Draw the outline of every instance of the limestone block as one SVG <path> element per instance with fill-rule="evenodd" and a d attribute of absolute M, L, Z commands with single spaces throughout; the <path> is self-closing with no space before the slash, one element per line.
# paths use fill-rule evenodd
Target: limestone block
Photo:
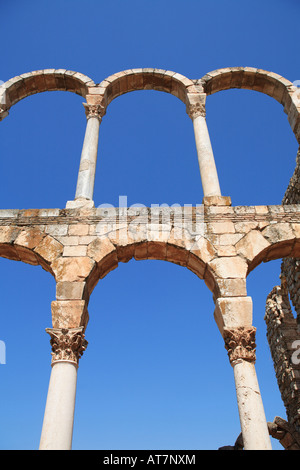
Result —
<path fill-rule="evenodd" d="M 70 236 L 74 235 L 74 236 L 78 235 L 80 236 L 84 235 L 88 235 L 89 231 L 89 225 L 87 224 L 70 224 L 69 228 L 68 233 Z"/>
<path fill-rule="evenodd" d="M 216 251 L 213 246 L 206 238 L 202 237 L 195 242 L 190 250 L 191 253 L 196 256 L 200 258 L 204 263 L 208 263 L 209 262 L 215 257 L 216 257 Z"/>
<path fill-rule="evenodd" d="M 51 263 L 55 260 L 62 255 L 63 249 L 63 245 L 53 238 L 47 234 L 36 247 L 34 250 L 43 259 L 49 263 Z"/>
<path fill-rule="evenodd" d="M 188 237 L 184 234 L 185 230 L 183 226 L 180 226 L 180 222 L 177 226 L 172 228 L 167 237 L 167 233 L 166 236 L 167 242 L 171 245 L 173 245 L 185 249 L 189 250 L 195 243 L 194 239 L 190 236 Z"/>
<path fill-rule="evenodd" d="M 247 261 L 250 262 L 265 249 L 271 245 L 263 236 L 260 231 L 252 230 L 245 235 L 236 245 L 236 249 L 238 254 L 244 256 Z"/>
<path fill-rule="evenodd" d="M 52 320 L 53 328 L 75 328 L 81 326 L 86 326 L 88 321 L 87 303 L 83 300 L 61 300 L 57 301 L 53 301 L 51 304 L 52 316 Z"/>
<path fill-rule="evenodd" d="M 255 214 L 255 206 L 235 206 L 234 208 L 234 212 L 239 215 L 250 214 Z"/>
<path fill-rule="evenodd" d="M 1 257 L 13 260 L 20 261 L 20 258 L 14 246 L 10 244 L 0 244 L 0 257 Z"/>
<path fill-rule="evenodd" d="M 63 256 L 71 257 L 75 257 L 86 256 L 87 252 L 87 246 L 85 245 L 75 245 L 70 246 L 65 246 L 63 252 Z"/>
<path fill-rule="evenodd" d="M 222 222 L 217 222 L 209 224 L 208 225 L 208 231 L 218 234 L 235 233 L 235 229 L 234 225 L 232 221 L 226 221 Z"/>
<path fill-rule="evenodd" d="M 207 206 L 207 213 L 208 215 L 223 214 L 233 214 L 234 210 L 233 207 L 229 206 L 220 206 L 216 205 L 218 206 Z"/>
<path fill-rule="evenodd" d="M 300 222 L 298 225 L 298 223 L 296 224 L 295 223 L 291 224 L 292 226 L 292 228 L 295 234 L 296 238 L 299 238 L 300 240 Z"/>
<path fill-rule="evenodd" d="M 200 259 L 196 256 L 191 253 L 190 252 L 187 262 L 187 268 L 193 272 L 201 279 L 203 280 L 206 267 L 205 263 Z"/>
<path fill-rule="evenodd" d="M 239 233 L 235 233 L 237 234 L 221 234 L 219 237 L 219 244 L 222 245 L 235 245 L 243 236 L 243 234 Z"/>
<path fill-rule="evenodd" d="M 166 260 L 167 254 L 167 244 L 163 242 L 154 241 L 150 241 L 149 240 L 148 245 L 147 259 Z"/>
<path fill-rule="evenodd" d="M 79 239 L 82 237 L 74 236 L 63 236 L 61 237 L 56 237 L 56 241 L 57 239 L 62 245 L 66 246 L 77 245 L 79 244 Z"/>
<path fill-rule="evenodd" d="M 239 222 L 235 223 L 235 230 L 237 233 L 241 233 L 244 234 L 250 231 L 250 230 L 254 230 L 258 226 L 258 222 L 254 221 L 248 221 L 246 222 Z"/>
<path fill-rule="evenodd" d="M 144 260 L 148 259 L 148 243 L 146 242 L 142 242 L 140 243 L 139 243 L 135 246 L 134 257 L 137 260 Z"/>
<path fill-rule="evenodd" d="M 86 236 L 79 236 L 78 239 L 78 244 L 81 245 L 88 245 L 97 238 L 95 237 L 97 236 L 88 235 Z M 71 236 L 70 238 L 72 238 Z"/>
<path fill-rule="evenodd" d="M 46 235 L 45 233 L 41 232 L 39 228 L 31 228 L 29 227 L 19 233 L 14 243 L 18 245 L 32 249 L 36 247 L 42 240 Z"/>
<path fill-rule="evenodd" d="M 281 241 L 290 240 L 295 238 L 291 225 L 286 223 L 274 223 L 276 224 L 271 224 L 263 230 L 262 235 L 270 241 L 270 243 L 276 243 Z"/>
<path fill-rule="evenodd" d="M 216 285 L 214 276 L 210 271 L 208 267 L 206 267 L 204 275 L 204 281 L 209 290 L 213 293 L 215 292 Z"/>
<path fill-rule="evenodd" d="M 64 224 L 58 224 L 54 225 L 47 225 L 45 230 L 49 235 L 56 236 L 63 236 L 67 235 L 68 231 L 68 225 Z"/>
<path fill-rule="evenodd" d="M 5 218 L 10 217 L 8 218 L 13 218 L 17 217 L 20 211 L 16 209 L 1 209 L 0 212 L 0 218 Z"/>
<path fill-rule="evenodd" d="M 268 206 L 255 206 L 255 210 L 256 214 L 268 214 L 269 211 Z"/>
<path fill-rule="evenodd" d="M 57 282 L 56 287 L 56 299 L 59 300 L 87 300 L 83 298 L 85 297 L 84 296 L 86 284 L 85 282 Z"/>
<path fill-rule="evenodd" d="M 27 248 L 22 247 L 17 245 L 15 245 L 15 248 L 20 260 L 26 263 L 33 265 L 37 265 L 39 264 L 38 259 L 35 253 Z"/>
<path fill-rule="evenodd" d="M 282 242 L 274 246 L 271 246 L 266 255 L 264 259 L 264 261 L 268 261 L 276 259 L 281 258 L 287 257 L 291 255 L 293 250 L 293 242 L 291 241 L 285 241 L 287 242 Z M 296 249 L 296 244 L 295 247 Z"/>
<path fill-rule="evenodd" d="M 296 237 L 294 232 L 290 224 L 286 223 L 274 223 L 276 224 L 271 224 L 262 231 L 262 233 L 264 236 L 270 243 L 272 245 L 268 251 L 267 256 L 265 260 L 267 261 L 271 260 L 285 257 L 290 255 L 292 251 L 294 240 Z"/>
<path fill-rule="evenodd" d="M 217 277 L 224 278 L 245 278 L 247 274 L 248 267 L 245 260 L 239 256 L 233 257 L 224 257 L 215 259 L 211 262 L 209 264 L 212 270 L 213 270 Z"/>
<path fill-rule="evenodd" d="M 223 246 L 218 246 L 217 249 L 218 256 L 222 257 L 229 256 L 236 256 L 237 254 L 236 248 L 233 246 L 229 245 L 225 245 Z"/>
<path fill-rule="evenodd" d="M 218 279 L 217 283 L 218 285 L 218 291 L 219 289 L 218 297 L 242 297 L 247 295 L 246 284 L 246 279 L 232 279 L 228 278 L 230 279 Z"/>
<path fill-rule="evenodd" d="M 167 244 L 166 260 L 183 266 L 186 266 L 188 257 L 190 252 L 186 250 L 173 245 Z"/>
<path fill-rule="evenodd" d="M 88 257 L 74 257 L 66 258 L 60 257 L 54 261 L 51 265 L 54 274 L 57 282 L 62 281 L 60 282 L 67 281 L 71 282 L 78 281 L 85 281 L 91 272 L 95 264 L 93 260 Z"/>
<path fill-rule="evenodd" d="M 1 226 L 0 229 L 0 243 L 6 243 L 10 244 L 14 242 L 20 232 L 20 230 L 18 227 L 10 226 Z"/>
<path fill-rule="evenodd" d="M 97 238 L 91 242 L 88 246 L 87 251 L 87 256 L 88 256 L 97 262 L 99 262 L 103 259 L 108 255 L 116 251 L 116 248 L 111 241 L 107 238 Z"/>
<path fill-rule="evenodd" d="M 91 209 L 95 207 L 94 202 L 94 201 L 87 199 L 81 198 L 77 198 L 79 199 L 68 201 L 67 201 L 66 205 L 66 209 Z"/>
<path fill-rule="evenodd" d="M 203 204 L 209 206 L 231 206 L 231 199 L 230 197 L 222 196 L 207 196 L 203 198 Z"/>
<path fill-rule="evenodd" d="M 249 297 L 241 297 L 219 298 L 216 301 L 216 305 L 214 315 L 216 322 L 221 333 L 223 335 L 224 328 L 248 327 L 252 326 L 252 298 L 248 296 Z"/>
<path fill-rule="evenodd" d="M 117 251 L 115 251 L 108 255 L 101 261 L 98 264 L 99 274 L 99 278 L 103 278 L 110 272 L 118 267 L 118 263 L 119 261 L 117 253 Z"/>

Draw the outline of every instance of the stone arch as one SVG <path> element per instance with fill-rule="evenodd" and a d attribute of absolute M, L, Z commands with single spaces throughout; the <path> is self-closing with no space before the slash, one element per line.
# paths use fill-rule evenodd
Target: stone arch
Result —
<path fill-rule="evenodd" d="M 208 240 L 204 239 L 194 249 L 194 243 L 191 247 L 185 246 L 183 241 L 169 243 L 166 241 L 156 241 L 158 240 L 136 242 L 132 240 L 124 243 L 113 241 L 107 238 L 98 238 L 94 240 L 89 244 L 87 252 L 89 258 L 95 262 L 87 279 L 88 293 L 91 294 L 98 281 L 103 278 L 110 272 L 118 267 L 119 262 L 127 263 L 130 259 L 141 260 L 159 260 L 168 261 L 187 268 L 203 280 L 209 289 L 214 293 L 216 283 L 214 274 L 207 261 L 213 256 L 214 249 Z"/>
<path fill-rule="evenodd" d="M 63 247 L 57 240 L 50 235 L 45 233 L 38 227 L 31 227 L 25 228 L 11 225 L 13 226 L 4 226 L 0 227 L 0 256 L 11 260 L 20 261 L 33 265 L 41 265 L 45 270 L 54 275 L 51 264 L 62 255 Z"/>
<path fill-rule="evenodd" d="M 299 234 L 300 224 L 280 222 L 279 223 L 267 225 L 263 230 L 250 230 L 235 246 L 237 253 L 247 264 L 247 271 L 246 276 L 262 262 L 266 262 L 287 257 L 300 257 L 300 241 Z"/>
<path fill-rule="evenodd" d="M 97 87 L 98 93 L 101 95 L 106 107 L 112 100 L 121 95 L 132 91 L 141 90 L 157 90 L 172 94 L 181 100 L 184 104 L 188 104 L 188 93 L 199 93 L 193 81 L 182 75 L 174 72 L 160 69 L 150 68 L 140 68 L 127 70 L 114 74 L 102 81 Z"/>
<path fill-rule="evenodd" d="M 219 91 L 235 88 L 248 89 L 264 93 L 273 98 L 284 106 L 284 110 L 288 116 L 289 123 L 299 143 L 300 143 L 300 100 L 299 91 L 295 85 L 285 78 L 275 73 L 256 68 L 248 67 L 231 67 L 227 68 L 218 69 L 207 74 L 199 80 L 195 82 L 202 86 L 205 93 L 210 95 Z"/>
<path fill-rule="evenodd" d="M 0 120 L 6 117 L 10 108 L 18 102 L 26 97 L 37 93 L 49 91 L 67 91 L 75 93 L 85 98 L 88 93 L 88 88 L 95 85 L 93 81 L 88 77 L 80 73 L 63 69 L 44 69 L 27 73 L 14 77 L 3 84 L 0 88 Z"/>

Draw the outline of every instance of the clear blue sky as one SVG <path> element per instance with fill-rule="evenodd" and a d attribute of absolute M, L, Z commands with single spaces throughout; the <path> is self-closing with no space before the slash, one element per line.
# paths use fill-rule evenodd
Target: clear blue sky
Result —
<path fill-rule="evenodd" d="M 214 305 L 210 291 L 193 273 L 177 265 L 156 261 L 132 262 L 120 266 L 97 284 L 89 305 L 90 322 L 85 335 L 90 344 L 79 365 L 73 449 L 215 449 L 235 442 L 240 430 L 233 375 L 221 337 L 213 318 Z M 0 0 L 1 40 L 0 79 L 4 81 L 22 73 L 45 68 L 65 68 L 86 74 L 98 83 L 113 73 L 129 68 L 152 67 L 173 70 L 194 80 L 215 69 L 230 66 L 253 66 L 278 73 L 292 81 L 300 79 L 298 50 L 300 6 L 298 0 L 208 1 L 197 0 L 107 1 L 50 0 Z M 153 91 L 139 91 L 119 97 L 110 105 L 101 125 L 94 205 L 106 202 L 117 206 L 119 195 L 127 195 L 129 204 L 200 204 L 203 198 L 192 125 L 181 102 L 173 96 Z M 37 449 L 39 442 L 50 374 L 50 343 L 44 328 L 51 327 L 51 301 L 55 299 L 55 280 L 41 268 L 1 259 L 0 339 L 6 343 L 7 363 L 0 366 L 0 449 Z M 0 208 L 64 208 L 67 200 L 74 199 L 77 174 L 86 121 L 81 97 L 70 93 L 52 92 L 33 96 L 18 103 L 0 126 L 1 151 L 0 166 Z M 207 97 L 207 119 L 223 195 L 231 196 L 233 205 L 280 204 L 295 166 L 297 143 L 281 106 L 269 97 L 255 92 L 232 90 Z M 257 328 L 257 372 L 267 417 L 271 422 L 276 415 L 285 416 L 268 347 L 263 317 L 266 297 L 279 280 L 280 260 L 259 266 L 248 278 L 248 293 L 254 300 L 254 324 Z M 273 439 L 273 448 L 280 448 Z"/>

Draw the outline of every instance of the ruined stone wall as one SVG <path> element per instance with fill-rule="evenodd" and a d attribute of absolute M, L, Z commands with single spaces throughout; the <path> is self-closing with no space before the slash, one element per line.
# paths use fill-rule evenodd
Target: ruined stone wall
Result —
<path fill-rule="evenodd" d="M 267 298 L 265 319 L 267 326 L 267 336 L 274 364 L 277 380 L 281 394 L 287 413 L 288 422 L 293 431 L 292 434 L 298 443 L 292 442 L 287 443 L 293 448 L 300 448 L 300 364 L 296 364 L 293 359 L 295 352 L 295 342 L 299 341 L 300 335 L 300 258 L 296 257 L 287 257 L 282 259 L 281 270 L 281 286 L 275 286 Z M 292 205 L 299 204 L 300 200 L 300 148 L 297 154 L 295 171 L 291 178 L 282 202 L 283 205 Z M 291 306 L 291 302 L 294 307 L 298 318 L 294 318 Z M 289 445 L 284 447 L 289 449 Z"/>
<path fill-rule="evenodd" d="M 298 324 L 300 321 L 300 258 L 284 258 L 282 262 L 282 273 L 286 279 L 291 301 L 297 313 L 298 319 Z M 282 204 L 298 204 L 300 201 L 300 148 L 297 153 L 296 162 L 296 167 L 293 175 L 290 180 L 289 184 L 283 199 Z"/>
<path fill-rule="evenodd" d="M 288 291 L 284 278 L 281 286 L 275 286 L 267 298 L 265 319 L 267 326 L 267 336 L 276 371 L 276 376 L 283 401 L 285 405 L 289 424 L 293 426 L 296 431 L 300 432 L 300 364 L 296 365 L 295 360 L 297 359 L 295 343 L 299 337 L 299 332 L 297 328 L 297 322 L 293 315 L 289 300 Z M 298 435 L 299 442 L 300 444 L 300 435 Z"/>

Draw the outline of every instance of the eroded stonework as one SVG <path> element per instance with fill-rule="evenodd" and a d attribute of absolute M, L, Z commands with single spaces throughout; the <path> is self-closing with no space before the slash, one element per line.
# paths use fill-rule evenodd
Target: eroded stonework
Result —
<path fill-rule="evenodd" d="M 85 339 L 83 332 L 83 327 L 79 328 L 63 329 L 53 329 L 47 328 L 46 331 L 51 337 L 50 343 L 52 348 L 52 365 L 56 362 L 72 362 L 77 365 L 79 360 L 83 353 L 86 349 L 88 343 Z"/>
<path fill-rule="evenodd" d="M 299 341 L 300 289 L 300 150 L 298 154 L 295 171 L 281 205 L 241 206 L 233 207 L 229 196 L 222 195 L 205 117 L 207 96 L 231 88 L 250 89 L 264 93 L 278 101 L 283 107 L 296 139 L 300 144 L 300 103 L 299 90 L 290 81 L 275 73 L 249 67 L 231 67 L 216 70 L 194 80 L 172 71 L 150 68 L 132 69 L 116 73 L 97 84 L 84 74 L 64 69 L 46 69 L 20 75 L 9 80 L 0 87 L 0 120 L 6 118 L 14 105 L 28 96 L 45 91 L 57 90 L 70 91 L 84 97 L 87 124 L 74 200 L 67 201 L 65 209 L 0 210 L 0 256 L 34 265 L 40 265 L 54 277 L 56 282 L 56 298 L 52 303 L 52 327 L 46 330 L 51 335 L 53 387 L 49 387 L 41 444 L 44 449 L 71 448 L 77 369 L 79 359 L 88 345 L 83 335 L 89 319 L 88 308 L 89 299 L 97 283 L 122 262 L 151 259 L 165 260 L 187 268 L 204 281 L 212 293 L 215 304 L 214 316 L 224 341 L 234 373 L 243 444 L 235 447 L 249 449 L 271 449 L 269 434 L 279 439 L 286 450 L 299 449 L 300 415 L 299 395 L 300 368 L 293 354 L 295 342 Z M 148 89 L 170 93 L 182 101 L 193 125 L 203 193 L 203 204 L 196 207 L 159 208 L 158 212 L 145 207 L 138 213 L 136 208 L 98 209 L 94 207 L 93 196 L 97 156 L 99 127 L 109 105 L 117 97 L 128 92 Z M 252 299 L 247 294 L 246 282 L 248 274 L 261 263 L 282 258 L 281 286 L 274 287 L 267 300 L 266 311 L 267 333 L 279 387 L 287 411 L 288 423 L 277 416 L 272 424 L 266 422 L 255 371 L 255 329 L 252 324 Z M 293 315 L 289 301 L 289 295 L 297 314 L 297 320 Z M 61 425 L 62 414 L 68 416 Z M 56 396 L 65 397 L 62 403 Z"/>

